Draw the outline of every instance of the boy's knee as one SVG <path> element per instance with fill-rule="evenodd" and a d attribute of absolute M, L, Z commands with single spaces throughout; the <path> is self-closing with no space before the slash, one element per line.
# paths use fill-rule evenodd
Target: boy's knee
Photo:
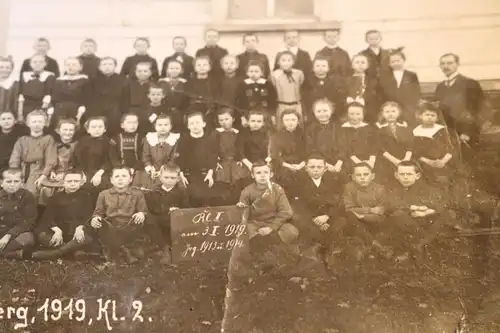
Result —
<path fill-rule="evenodd" d="M 293 225 L 289 223 L 284 223 L 281 227 L 278 232 L 279 235 L 282 241 L 286 244 L 291 243 L 298 239 L 300 233 L 299 232 L 298 228 Z"/>
<path fill-rule="evenodd" d="M 15 238 L 14 242 L 15 241 L 21 245 L 21 246 L 25 247 L 29 246 L 33 246 L 35 243 L 35 238 L 32 232 L 25 232 L 20 234 Z"/>

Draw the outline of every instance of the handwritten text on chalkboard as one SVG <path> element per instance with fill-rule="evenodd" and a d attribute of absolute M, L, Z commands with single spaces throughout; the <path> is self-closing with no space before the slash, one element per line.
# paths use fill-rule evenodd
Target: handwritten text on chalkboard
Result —
<path fill-rule="evenodd" d="M 174 256 L 174 260 L 181 261 L 191 260 L 203 257 L 212 260 L 227 262 L 231 252 L 234 248 L 243 247 L 243 243 L 240 238 L 246 231 L 246 225 L 241 224 L 241 217 L 242 213 L 241 209 L 234 206 L 226 206 L 222 207 L 215 207 L 177 210 L 172 213 L 172 232 L 173 238 L 172 251 Z"/>

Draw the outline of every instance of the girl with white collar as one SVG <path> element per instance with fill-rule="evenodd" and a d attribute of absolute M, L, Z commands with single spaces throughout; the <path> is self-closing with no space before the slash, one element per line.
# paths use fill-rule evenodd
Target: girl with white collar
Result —
<path fill-rule="evenodd" d="M 14 62 L 10 56 L 8 57 L 0 57 L 0 106 L 1 110 L 9 110 L 17 114 L 18 105 L 17 104 L 17 98 L 19 87 L 19 83 L 12 74 L 14 66 Z"/>
<path fill-rule="evenodd" d="M 51 103 L 53 107 L 49 108 L 47 112 L 50 118 L 51 128 L 53 128 L 57 125 L 59 118 L 72 118 L 79 122 L 86 110 L 88 89 L 89 81 L 87 75 L 81 74 L 82 68 L 82 63 L 80 59 L 76 57 L 70 57 L 65 60 L 65 72 L 66 74 L 56 79 L 54 85 L 51 96 Z"/>

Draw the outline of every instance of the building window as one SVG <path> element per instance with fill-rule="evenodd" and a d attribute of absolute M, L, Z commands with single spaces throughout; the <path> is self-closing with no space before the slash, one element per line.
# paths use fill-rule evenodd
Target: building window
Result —
<path fill-rule="evenodd" d="M 283 19 L 306 18 L 314 17 L 315 11 L 314 4 L 315 0 L 233 0 L 229 0 L 229 4 L 228 13 L 229 19 L 244 20 L 269 19 Z"/>

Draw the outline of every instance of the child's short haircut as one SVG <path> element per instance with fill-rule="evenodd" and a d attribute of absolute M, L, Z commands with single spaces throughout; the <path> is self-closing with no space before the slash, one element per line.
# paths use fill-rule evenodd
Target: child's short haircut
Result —
<path fill-rule="evenodd" d="M 315 57 L 313 61 L 313 64 L 320 61 L 326 61 L 329 67 L 329 60 L 328 58 L 324 56 L 319 55 Z"/>
<path fill-rule="evenodd" d="M 324 31 L 324 35 L 326 35 L 326 33 L 331 32 L 336 32 L 340 33 L 341 31 L 341 29 L 339 28 L 330 28 L 332 29 L 328 29 Z"/>
<path fill-rule="evenodd" d="M 95 39 L 91 38 L 86 38 L 82 41 L 82 45 L 84 43 L 91 43 L 95 45 L 97 45 L 97 41 L 96 43 Z"/>
<path fill-rule="evenodd" d="M 135 47 L 137 43 L 141 41 L 146 43 L 149 49 L 150 45 L 150 41 L 148 37 L 137 37 L 134 42 L 134 47 Z"/>
<path fill-rule="evenodd" d="M 313 152 L 307 156 L 306 163 L 307 163 L 311 160 L 321 160 L 325 162 L 326 164 L 326 160 L 325 157 L 321 154 L 317 152 Z"/>
<path fill-rule="evenodd" d="M 300 34 L 299 30 L 295 29 L 288 29 L 284 31 L 283 35 L 286 36 L 287 33 L 296 32 L 299 36 Z"/>
<path fill-rule="evenodd" d="M 100 60 L 100 64 L 101 63 L 106 60 L 112 60 L 116 67 L 117 65 L 117 59 L 113 57 L 109 56 L 104 56 L 106 57 L 102 57 Z"/>
<path fill-rule="evenodd" d="M 40 109 L 36 109 L 32 111 L 27 115 L 26 121 L 29 122 L 29 119 L 36 116 L 44 117 L 46 124 L 48 120 L 48 117 L 46 113 L 42 110 Z"/>
<path fill-rule="evenodd" d="M 262 116 L 264 119 L 265 121 L 266 117 L 266 112 L 264 110 L 258 109 L 251 109 L 248 114 L 248 118 L 249 118 L 253 115 Z"/>
<path fill-rule="evenodd" d="M 263 63 L 257 60 L 250 60 L 247 65 L 245 70 L 248 71 L 250 67 L 254 66 L 258 66 L 263 74 L 264 71 L 264 68 Z"/>
<path fill-rule="evenodd" d="M 152 63 L 148 61 L 141 61 L 137 63 L 135 67 L 136 70 L 139 66 L 146 65 L 151 71 L 152 67 Z"/>
<path fill-rule="evenodd" d="M 357 53 L 353 55 L 351 61 L 352 62 L 358 58 L 365 58 L 368 63 L 369 61 L 369 60 L 367 56 L 365 54 L 361 53 Z"/>
<path fill-rule="evenodd" d="M 45 56 L 44 56 L 40 54 L 35 54 L 37 53 L 33 54 L 30 58 L 30 60 L 34 60 L 33 59 L 38 57 L 42 59 L 45 63 L 46 61 L 46 60 Z"/>
<path fill-rule="evenodd" d="M 19 174 L 21 177 L 22 178 L 23 173 L 21 169 L 17 168 L 9 168 L 5 170 L 4 170 L 1 175 L 4 180 L 7 174 L 11 175 L 15 175 Z"/>
<path fill-rule="evenodd" d="M 184 41 L 184 42 L 187 47 L 187 41 L 186 37 L 182 36 L 177 36 L 173 37 L 172 41 L 172 45 L 175 41 L 176 40 L 180 39 Z"/>
<path fill-rule="evenodd" d="M 63 180 L 67 175 L 73 174 L 76 174 L 81 176 L 83 178 L 85 177 L 85 173 L 82 170 L 78 169 L 70 169 L 64 172 Z"/>
<path fill-rule="evenodd" d="M 235 60 L 237 67 L 239 64 L 239 58 L 236 56 L 232 54 L 228 54 L 223 57 L 222 57 L 220 61 L 221 65 L 222 65 L 225 60 L 229 58 L 231 58 Z"/>
<path fill-rule="evenodd" d="M 223 107 L 219 109 L 218 109 L 217 113 L 217 117 L 221 115 L 228 114 L 233 118 L 234 118 L 234 113 L 235 113 L 233 108 L 229 107 Z"/>
<path fill-rule="evenodd" d="M 87 119 L 84 124 L 84 127 L 87 131 L 89 126 L 92 121 L 102 121 L 105 127 L 106 127 L 106 118 L 102 116 L 95 116 Z"/>
<path fill-rule="evenodd" d="M 130 174 L 128 175 L 132 176 L 132 170 L 128 167 L 124 165 L 120 165 L 113 167 L 111 171 L 111 176 L 113 176 L 116 171 L 121 170 L 125 170 Z"/>
<path fill-rule="evenodd" d="M 137 114 L 135 113 L 130 112 L 123 114 L 120 119 L 120 124 L 123 124 L 127 117 L 135 117 L 138 121 L 139 119 L 139 118 Z"/>
<path fill-rule="evenodd" d="M 56 129 L 60 129 L 62 125 L 67 124 L 75 125 L 74 126 L 76 129 L 78 125 L 75 119 L 71 118 L 61 118 L 63 119 L 59 119 Z"/>
<path fill-rule="evenodd" d="M 162 174 L 166 172 L 176 173 L 179 174 L 180 172 L 180 167 L 174 163 L 169 162 L 169 163 L 162 165 L 160 169 L 160 174 Z"/>
<path fill-rule="evenodd" d="M 352 172 L 354 173 L 357 167 L 358 168 L 364 167 L 368 169 L 369 169 L 372 174 L 374 170 L 372 166 L 366 162 L 358 162 L 360 163 L 355 163 L 352 167 Z"/>
<path fill-rule="evenodd" d="M 404 49 L 404 47 L 400 47 L 398 48 L 389 50 L 389 56 L 399 55 L 402 59 L 406 61 L 406 56 L 403 51 Z"/>
<path fill-rule="evenodd" d="M 219 31 L 217 29 L 211 28 L 207 28 L 204 33 L 205 35 L 210 32 L 217 32 L 215 33 L 219 34 Z"/>
<path fill-rule="evenodd" d="M 198 116 L 200 116 L 201 117 L 203 121 L 205 121 L 205 117 L 203 113 L 198 111 L 193 111 L 195 112 L 188 113 L 186 120 L 187 121 L 191 118 Z"/>
<path fill-rule="evenodd" d="M 81 65 L 79 66 L 83 66 L 83 62 L 80 58 L 72 56 L 71 57 L 67 57 L 64 61 L 64 63 L 69 62 L 67 61 L 75 60 Z"/>
<path fill-rule="evenodd" d="M 35 43 L 40 43 L 40 42 L 49 44 L 50 46 L 50 42 L 48 38 L 42 37 L 38 37 L 40 38 L 35 39 Z"/>
<path fill-rule="evenodd" d="M 243 43 L 247 37 L 255 37 L 257 42 L 259 42 L 259 38 L 257 34 L 253 32 L 247 32 L 243 35 L 242 39 Z"/>
<path fill-rule="evenodd" d="M 154 82 L 150 84 L 148 91 L 151 92 L 151 90 L 156 90 L 154 89 L 158 90 L 156 89 L 162 90 L 162 94 L 163 93 L 163 89 L 158 83 L 154 83 Z"/>
<path fill-rule="evenodd" d="M 203 55 L 201 56 L 195 57 L 193 61 L 193 66 L 195 66 L 197 62 L 202 60 L 207 61 L 210 66 L 211 66 L 211 59 L 207 56 Z"/>
<path fill-rule="evenodd" d="M 283 111 L 281 115 L 281 119 L 279 120 L 283 121 L 284 116 L 289 115 L 295 115 L 300 121 L 300 115 L 297 111 L 297 110 L 292 108 L 288 108 L 284 110 Z"/>
<path fill-rule="evenodd" d="M 406 161 L 402 161 L 397 165 L 398 169 L 400 167 L 413 167 L 416 173 L 421 173 L 421 169 L 419 164 L 417 162 L 413 161 L 408 161 L 404 160 Z"/>
<path fill-rule="evenodd" d="M 326 98 L 322 98 L 317 100 L 313 103 L 312 111 L 313 109 L 314 111 L 317 105 L 323 104 L 327 105 L 332 111 L 333 114 L 335 111 L 335 107 L 334 103 L 329 100 L 329 99 Z"/>
<path fill-rule="evenodd" d="M 256 161 L 256 162 L 252 164 L 252 168 L 251 169 L 253 175 L 255 169 L 259 167 L 267 167 L 272 171 L 272 166 L 264 161 Z"/>
<path fill-rule="evenodd" d="M 369 35 L 374 34 L 380 34 L 382 33 L 378 30 L 374 29 L 369 29 L 371 30 L 366 31 L 365 36 L 365 40 Z"/>
<path fill-rule="evenodd" d="M 162 113 L 158 115 L 154 122 L 155 125 L 159 120 L 168 119 L 172 124 L 172 117 L 168 114 Z"/>

